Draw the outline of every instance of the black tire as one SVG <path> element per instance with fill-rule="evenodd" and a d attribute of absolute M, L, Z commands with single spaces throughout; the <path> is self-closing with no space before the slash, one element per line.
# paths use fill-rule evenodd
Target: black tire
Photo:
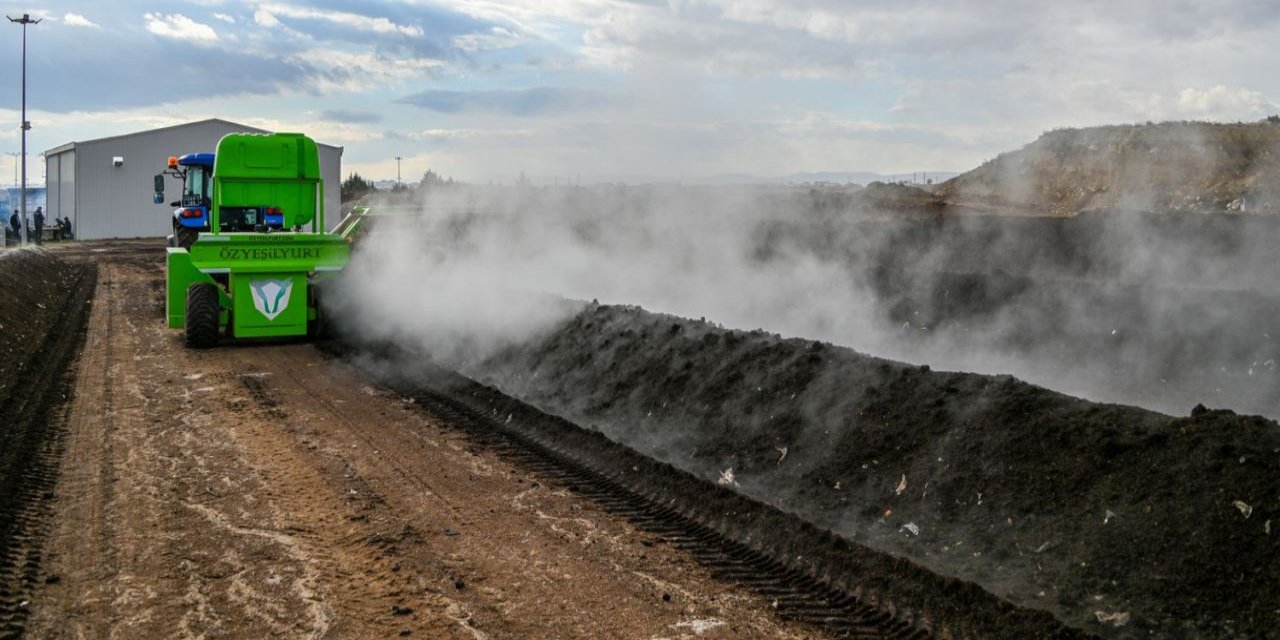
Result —
<path fill-rule="evenodd" d="M 327 339 L 330 333 L 324 312 L 320 303 L 320 291 L 317 283 L 313 282 L 308 282 L 308 299 L 309 307 L 315 309 L 317 317 L 313 320 L 308 321 L 307 332 L 308 339 L 315 341 Z"/>
<path fill-rule="evenodd" d="M 180 225 L 175 225 L 175 239 L 178 247 L 185 249 L 189 249 L 196 241 L 199 235 L 199 231 Z"/>
<path fill-rule="evenodd" d="M 189 286 L 186 297 L 184 333 L 186 345 L 191 348 L 201 349 L 215 347 L 218 342 L 219 318 L 220 308 L 218 287 L 210 283 L 197 283 Z"/>

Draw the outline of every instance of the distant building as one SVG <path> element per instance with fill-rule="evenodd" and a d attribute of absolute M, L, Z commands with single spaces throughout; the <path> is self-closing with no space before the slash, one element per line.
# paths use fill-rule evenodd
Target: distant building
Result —
<path fill-rule="evenodd" d="M 82 240 L 116 238 L 163 237 L 172 232 L 171 208 L 166 203 L 180 199 L 181 186 L 177 180 L 166 179 L 165 205 L 153 203 L 153 176 L 165 169 L 167 157 L 196 152 L 214 152 L 219 139 L 230 133 L 266 133 L 260 129 L 219 119 L 210 119 L 190 123 L 87 141 L 67 143 L 46 151 L 46 216 L 51 220 L 56 217 L 70 217 L 76 238 Z M 326 224 L 333 225 L 339 221 L 342 148 L 319 143 L 321 170 L 325 185 Z"/>

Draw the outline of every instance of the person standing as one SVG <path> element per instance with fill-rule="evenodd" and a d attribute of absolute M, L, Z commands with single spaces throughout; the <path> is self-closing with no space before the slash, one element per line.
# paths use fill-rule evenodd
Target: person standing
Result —
<path fill-rule="evenodd" d="M 19 243 L 21 238 L 20 233 L 21 228 L 20 225 L 19 213 L 17 209 L 15 209 L 9 220 L 9 225 L 12 230 L 15 244 Z"/>
<path fill-rule="evenodd" d="M 33 216 L 35 244 L 40 245 L 42 244 L 42 239 L 44 223 L 45 218 L 41 207 L 38 206 Z"/>

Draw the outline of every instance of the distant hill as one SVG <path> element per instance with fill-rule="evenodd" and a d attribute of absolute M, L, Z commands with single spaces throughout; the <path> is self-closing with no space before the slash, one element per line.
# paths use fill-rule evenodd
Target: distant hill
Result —
<path fill-rule="evenodd" d="M 1012 212 L 1067 215 L 1094 210 L 1135 210 L 1151 212 L 1223 212 L 1280 213 L 1280 116 L 1253 123 L 1222 124 L 1199 122 L 1179 122 L 1054 130 L 1019 150 L 1004 154 L 942 184 L 934 194 L 949 205 L 963 205 Z"/>

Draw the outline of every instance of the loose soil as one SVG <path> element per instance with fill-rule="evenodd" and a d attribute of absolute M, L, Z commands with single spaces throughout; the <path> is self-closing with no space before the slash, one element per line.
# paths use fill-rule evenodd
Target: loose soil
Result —
<path fill-rule="evenodd" d="M 83 353 L 78 361 L 51 520 L 26 624 L 27 635 L 40 638 L 289 637 L 332 638 L 813 638 L 810 630 L 776 621 L 766 600 L 712 579 L 693 559 L 594 507 L 591 503 L 479 448 L 447 425 L 428 418 L 402 397 L 370 386 L 362 375 L 340 361 L 324 357 L 309 344 L 273 344 L 188 351 L 163 321 L 162 250 L 156 246 L 77 246 L 75 258 L 98 264 L 98 283 Z"/>
<path fill-rule="evenodd" d="M 1280 522 L 1280 426 L 1269 420 L 1198 407 L 1190 417 L 1177 418 L 1131 407 L 1090 403 L 1004 376 L 945 373 L 875 358 L 832 345 L 755 332 L 728 331 L 710 324 L 623 307 L 591 305 L 548 335 L 468 367 L 475 376 L 543 409 L 597 429 L 618 442 L 801 516 L 853 540 L 912 560 L 940 573 L 969 580 L 1014 603 L 1050 611 L 1070 624 L 1115 637 L 1274 638 L 1280 613 L 1280 567 L 1276 561 Z"/>

